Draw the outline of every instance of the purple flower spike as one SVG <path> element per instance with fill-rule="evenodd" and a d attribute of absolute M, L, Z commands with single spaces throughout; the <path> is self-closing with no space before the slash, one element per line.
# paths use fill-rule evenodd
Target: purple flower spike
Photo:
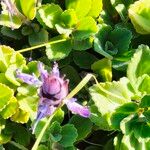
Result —
<path fill-rule="evenodd" d="M 58 67 L 58 65 L 55 61 L 51 72 L 49 74 L 44 68 L 43 64 L 41 63 L 38 64 L 38 68 L 40 73 L 41 81 L 39 81 L 37 77 L 34 76 L 36 75 L 30 75 L 23 73 L 22 73 L 18 70 L 16 71 L 17 77 L 23 81 L 28 84 L 35 85 L 40 85 L 40 89 L 39 96 L 40 98 L 38 106 L 37 116 L 36 117 L 35 122 L 32 127 L 33 133 L 39 121 L 43 118 L 52 114 L 56 109 L 62 102 L 62 101 L 68 94 L 68 90 L 69 80 L 64 80 L 65 76 L 61 77 L 60 74 Z M 76 99 L 72 98 L 72 99 L 65 101 L 65 103 L 70 111 L 75 114 L 88 118 L 90 116 L 90 112 L 88 108 L 77 103 L 76 104 Z"/>
<path fill-rule="evenodd" d="M 20 70 L 16 70 L 16 74 L 17 78 L 21 79 L 22 81 L 30 85 L 34 85 L 40 87 L 38 86 L 42 85 L 42 83 L 34 74 L 30 75 L 25 73 L 21 73 Z"/>
<path fill-rule="evenodd" d="M 72 113 L 77 114 L 81 116 L 86 118 L 90 117 L 90 112 L 88 108 L 81 105 L 77 103 L 76 104 L 77 99 L 73 98 L 69 100 L 68 100 L 65 102 L 68 108 Z"/>

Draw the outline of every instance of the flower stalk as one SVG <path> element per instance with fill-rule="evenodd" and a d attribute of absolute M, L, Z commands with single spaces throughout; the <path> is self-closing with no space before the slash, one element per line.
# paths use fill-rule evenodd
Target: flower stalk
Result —
<path fill-rule="evenodd" d="M 66 41 L 68 39 L 62 39 L 60 40 L 52 41 L 42 44 L 35 46 L 27 48 L 22 49 L 17 51 L 17 52 L 21 53 L 33 50 L 43 47 L 45 47 L 45 46 L 54 44 Z"/>

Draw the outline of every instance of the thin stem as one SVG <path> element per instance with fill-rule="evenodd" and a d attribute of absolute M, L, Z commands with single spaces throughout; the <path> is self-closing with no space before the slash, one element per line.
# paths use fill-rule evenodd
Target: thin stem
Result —
<path fill-rule="evenodd" d="M 49 45 L 50 45 L 62 42 L 66 41 L 68 39 L 60 39 L 62 40 L 51 41 L 47 43 L 42 44 L 35 46 L 23 49 L 16 51 L 20 53 L 21 53 L 33 50 L 39 48 Z"/>
<path fill-rule="evenodd" d="M 29 150 L 26 148 L 22 145 L 20 145 L 20 144 L 13 141 L 10 141 L 9 143 L 18 148 L 22 150 Z"/>
<path fill-rule="evenodd" d="M 85 142 L 89 144 L 95 146 L 102 147 L 104 146 L 96 143 L 93 143 L 89 141 L 85 140 L 82 140 Z"/>

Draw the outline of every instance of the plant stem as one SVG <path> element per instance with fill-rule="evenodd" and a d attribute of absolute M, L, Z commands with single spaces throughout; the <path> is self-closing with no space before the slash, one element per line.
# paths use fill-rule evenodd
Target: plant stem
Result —
<path fill-rule="evenodd" d="M 33 50 L 39 48 L 49 45 L 50 45 L 62 42 L 66 41 L 68 39 L 60 39 L 62 40 L 51 41 L 47 43 L 42 44 L 35 46 L 23 49 L 16 51 L 20 53 L 21 53 Z"/>
<path fill-rule="evenodd" d="M 18 148 L 22 150 L 29 150 L 26 148 L 22 145 L 20 145 L 20 144 L 13 141 L 10 141 L 9 143 Z"/>

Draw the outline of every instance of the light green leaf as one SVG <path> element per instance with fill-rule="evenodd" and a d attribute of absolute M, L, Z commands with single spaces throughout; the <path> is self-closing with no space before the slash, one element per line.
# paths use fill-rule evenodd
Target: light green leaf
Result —
<path fill-rule="evenodd" d="M 12 83 L 17 86 L 20 86 L 20 84 L 17 80 L 16 75 L 15 73 L 17 69 L 18 69 L 16 65 L 14 64 L 15 65 L 10 65 L 7 70 L 6 69 L 5 75 L 8 81 Z"/>
<path fill-rule="evenodd" d="M 76 14 L 79 19 L 85 17 L 87 15 L 91 8 L 92 2 L 92 0 L 86 0 L 86 2 L 85 4 L 85 0 L 65 0 L 66 8 L 69 9 L 74 9 L 76 13 Z"/>
<path fill-rule="evenodd" d="M 11 117 L 11 120 L 18 123 L 23 123 L 21 124 L 26 123 L 27 123 L 29 119 L 30 114 L 28 114 L 30 113 L 25 110 L 19 109 L 18 109 L 15 114 Z"/>
<path fill-rule="evenodd" d="M 102 11 L 102 5 L 103 7 L 102 0 L 92 0 L 92 2 L 91 7 L 89 11 L 88 16 L 90 16 L 94 18 L 98 17 L 99 16 L 101 11 Z"/>
<path fill-rule="evenodd" d="M 10 16 L 7 14 L 0 14 L 0 25 L 8 27 L 13 29 L 17 29 L 21 26 L 22 22 L 20 18 L 18 16 L 14 15 L 13 15 L 10 20 Z"/>
<path fill-rule="evenodd" d="M 93 124 L 90 120 L 91 119 L 81 117 L 76 115 L 75 115 L 70 119 L 69 123 L 74 125 L 77 130 L 78 135 L 77 140 L 78 141 L 83 139 L 87 137 L 90 132 L 91 132 Z"/>
<path fill-rule="evenodd" d="M 0 112 L 1 116 L 5 119 L 7 119 L 16 113 L 17 110 L 19 105 L 18 104 L 17 99 L 14 97 L 12 97 L 9 102 L 7 106 Z"/>
<path fill-rule="evenodd" d="M 31 0 L 27 2 L 26 0 L 19 0 L 19 1 L 21 8 L 22 12 L 29 20 L 33 20 L 35 18 L 36 12 L 36 8 L 37 0 Z"/>
<path fill-rule="evenodd" d="M 68 147 L 73 146 L 73 144 L 76 140 L 77 136 L 78 136 L 76 128 L 74 126 L 70 124 L 67 124 L 63 126 L 62 129 L 62 133 L 61 131 L 62 136 L 61 140 L 58 142 L 64 147 Z"/>
<path fill-rule="evenodd" d="M 120 135 L 116 137 L 115 138 L 114 140 L 115 150 L 148 150 L 146 149 L 145 148 L 146 142 L 144 141 L 141 143 L 137 142 L 139 141 L 133 136 L 135 135 L 126 136 L 125 134 L 124 136 Z"/>
<path fill-rule="evenodd" d="M 46 53 L 49 59 L 52 60 L 58 60 L 68 56 L 71 51 L 72 48 L 71 41 L 70 39 L 67 40 L 63 42 L 61 42 L 54 44 L 50 45 L 46 47 Z M 52 41 L 64 39 L 64 37 L 62 36 L 58 36 L 53 38 L 49 41 Z"/>
<path fill-rule="evenodd" d="M 61 20 L 64 25 L 69 28 L 74 27 L 76 26 L 74 25 L 76 25 L 78 20 L 76 14 L 75 10 L 73 9 L 70 9 L 66 10 L 62 13 L 60 17 L 61 17 Z"/>
<path fill-rule="evenodd" d="M 59 34 L 63 34 L 67 37 L 70 37 L 68 36 L 72 33 L 72 29 L 66 28 L 65 26 L 58 24 L 55 25 L 56 28 L 59 33 Z"/>
<path fill-rule="evenodd" d="M 83 40 L 89 38 L 89 37 L 94 35 L 97 31 L 98 30 L 95 20 L 91 17 L 86 17 L 84 18 L 79 21 L 75 31 L 73 32 L 73 36 L 75 39 L 76 40 Z"/>
<path fill-rule="evenodd" d="M 127 73 L 127 75 L 135 89 L 139 89 L 138 88 L 140 84 L 138 83 L 137 85 L 137 80 L 139 83 L 138 79 L 139 81 L 138 77 L 139 78 L 143 77 L 141 76 L 145 74 L 150 75 L 150 66 L 147 64 L 149 64 L 150 56 L 150 50 L 148 46 L 144 45 L 140 45 L 136 51 L 128 66 Z M 141 82 L 141 79 L 140 80 Z"/>
<path fill-rule="evenodd" d="M 43 5 L 38 9 L 37 16 L 38 21 L 43 25 L 48 27 L 50 28 L 54 28 L 55 26 L 55 24 L 59 23 L 60 19 L 60 16 L 62 12 L 62 10 L 59 5 L 53 4 L 46 4 L 48 5 Z"/>
<path fill-rule="evenodd" d="M 0 45 L 0 70 L 1 72 L 5 72 L 7 68 L 10 63 L 10 59 L 14 51 L 13 49 L 8 46 L 2 45 Z"/>
<path fill-rule="evenodd" d="M 92 64 L 96 61 L 97 61 L 97 58 L 93 55 L 92 54 L 85 51 L 82 52 L 76 51 L 73 53 L 73 59 L 76 65 L 80 67 L 80 68 L 89 69 L 90 69 Z"/>
<path fill-rule="evenodd" d="M 29 35 L 28 38 L 29 44 L 32 46 L 39 45 L 45 43 L 49 42 L 48 41 L 48 33 L 45 29 L 41 29 L 39 32 L 35 32 Z"/>
<path fill-rule="evenodd" d="M 100 113 L 101 113 L 102 117 L 104 116 L 106 118 L 107 115 L 107 121 L 109 125 L 110 123 L 110 118 L 112 114 L 115 110 L 115 109 L 123 104 L 130 102 L 133 95 L 132 91 L 130 91 L 130 86 L 129 82 L 127 78 L 121 78 L 120 81 L 116 82 L 117 81 L 101 83 L 99 85 L 95 85 L 90 88 L 90 93 L 92 100 Z"/>
<path fill-rule="evenodd" d="M 14 93 L 13 94 L 13 90 L 12 90 L 7 86 L 3 84 L 0 83 L 0 111 L 1 111 L 7 106 L 11 99 Z"/>
<path fill-rule="evenodd" d="M 44 145 L 39 145 L 37 150 L 48 150 L 48 147 Z"/>
<path fill-rule="evenodd" d="M 12 135 L 6 134 L 2 132 L 0 135 L 0 144 L 5 144 L 11 140 Z"/>
<path fill-rule="evenodd" d="M 101 77 L 103 81 L 111 81 L 112 79 L 112 63 L 110 59 L 104 58 L 102 59 L 97 61 L 92 64 L 91 69 L 100 76 L 100 79 Z"/>
<path fill-rule="evenodd" d="M 140 1 L 135 1 L 135 3 L 131 5 L 130 6 L 129 11 L 128 9 L 129 15 L 128 13 L 130 20 L 131 18 L 131 21 L 134 26 L 134 27 L 138 33 L 143 34 L 150 34 L 150 20 L 149 22 L 150 18 L 150 5 L 149 1 L 145 0 L 138 0 Z"/>

